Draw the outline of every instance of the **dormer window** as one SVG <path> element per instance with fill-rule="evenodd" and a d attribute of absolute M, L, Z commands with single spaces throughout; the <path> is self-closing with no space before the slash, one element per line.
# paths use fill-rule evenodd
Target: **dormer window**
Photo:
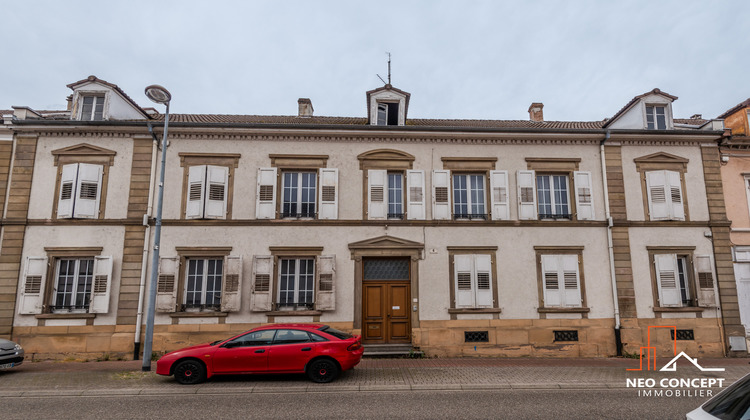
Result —
<path fill-rule="evenodd" d="M 398 125 L 398 116 L 399 102 L 392 103 L 388 102 L 378 102 L 377 119 L 377 125 Z"/>
<path fill-rule="evenodd" d="M 84 95 L 81 100 L 82 102 L 80 120 L 85 121 L 103 121 L 104 105 L 105 95 Z"/>
<path fill-rule="evenodd" d="M 666 116 L 666 106 L 650 105 L 646 105 L 646 115 L 647 129 L 652 130 L 663 130 L 667 129 Z"/>

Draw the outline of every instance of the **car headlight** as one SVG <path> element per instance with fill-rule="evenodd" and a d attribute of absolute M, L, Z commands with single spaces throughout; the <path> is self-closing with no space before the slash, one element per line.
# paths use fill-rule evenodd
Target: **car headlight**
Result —
<path fill-rule="evenodd" d="M 22 348 L 19 344 L 15 344 L 14 349 L 14 350 L 18 351 L 22 350 Z"/>

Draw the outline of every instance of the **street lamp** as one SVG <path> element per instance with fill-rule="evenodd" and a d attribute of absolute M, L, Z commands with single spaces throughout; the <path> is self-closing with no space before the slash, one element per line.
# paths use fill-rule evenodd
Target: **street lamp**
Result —
<path fill-rule="evenodd" d="M 142 362 L 142 371 L 151 371 L 151 361 L 156 298 L 160 242 L 162 218 L 163 195 L 165 172 L 167 138 L 169 119 L 169 107 L 171 99 L 171 94 L 164 87 L 157 85 L 151 85 L 145 88 L 145 94 L 153 102 L 166 105 L 166 112 L 165 116 L 161 150 L 162 154 L 156 219 L 155 226 L 154 243 L 152 265 L 150 280 L 146 327 L 144 347 Z"/>

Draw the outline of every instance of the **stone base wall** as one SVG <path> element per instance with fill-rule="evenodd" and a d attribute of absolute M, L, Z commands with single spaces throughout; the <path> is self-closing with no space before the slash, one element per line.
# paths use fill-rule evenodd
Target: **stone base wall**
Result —
<path fill-rule="evenodd" d="M 413 345 L 423 351 L 429 357 L 611 357 L 616 355 L 614 319 L 542 319 L 522 320 L 494 319 L 490 320 L 466 320 L 420 321 L 420 328 L 413 328 Z M 61 360 L 132 359 L 135 328 L 131 326 L 61 326 L 15 327 L 12 336 L 24 347 L 28 360 Z M 677 340 L 677 352 L 684 351 L 692 357 L 724 357 L 724 351 L 718 320 L 702 319 L 622 319 L 621 336 L 625 355 L 638 356 L 641 347 L 647 346 L 648 326 L 661 325 L 693 330 L 695 339 L 689 341 Z M 184 347 L 223 339 L 261 325 L 257 323 L 224 324 L 155 325 L 153 351 L 160 354 Z M 667 328 L 652 329 L 651 343 L 659 357 L 668 357 L 674 354 L 674 343 Z M 466 331 L 488 331 L 488 342 L 465 342 Z M 559 330 L 578 332 L 578 342 L 555 341 L 554 333 Z M 359 334 L 361 330 L 353 329 L 353 323 L 329 323 L 334 328 Z"/>

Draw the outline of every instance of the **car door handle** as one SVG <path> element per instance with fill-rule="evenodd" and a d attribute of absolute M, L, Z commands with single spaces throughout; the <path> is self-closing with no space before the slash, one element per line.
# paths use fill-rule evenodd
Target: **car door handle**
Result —
<path fill-rule="evenodd" d="M 302 348 L 301 351 L 311 351 L 311 347 L 304 347 L 306 348 Z"/>
<path fill-rule="evenodd" d="M 265 351 L 265 349 L 258 349 L 260 350 L 255 350 L 254 354 L 255 353 L 264 353 Z"/>

